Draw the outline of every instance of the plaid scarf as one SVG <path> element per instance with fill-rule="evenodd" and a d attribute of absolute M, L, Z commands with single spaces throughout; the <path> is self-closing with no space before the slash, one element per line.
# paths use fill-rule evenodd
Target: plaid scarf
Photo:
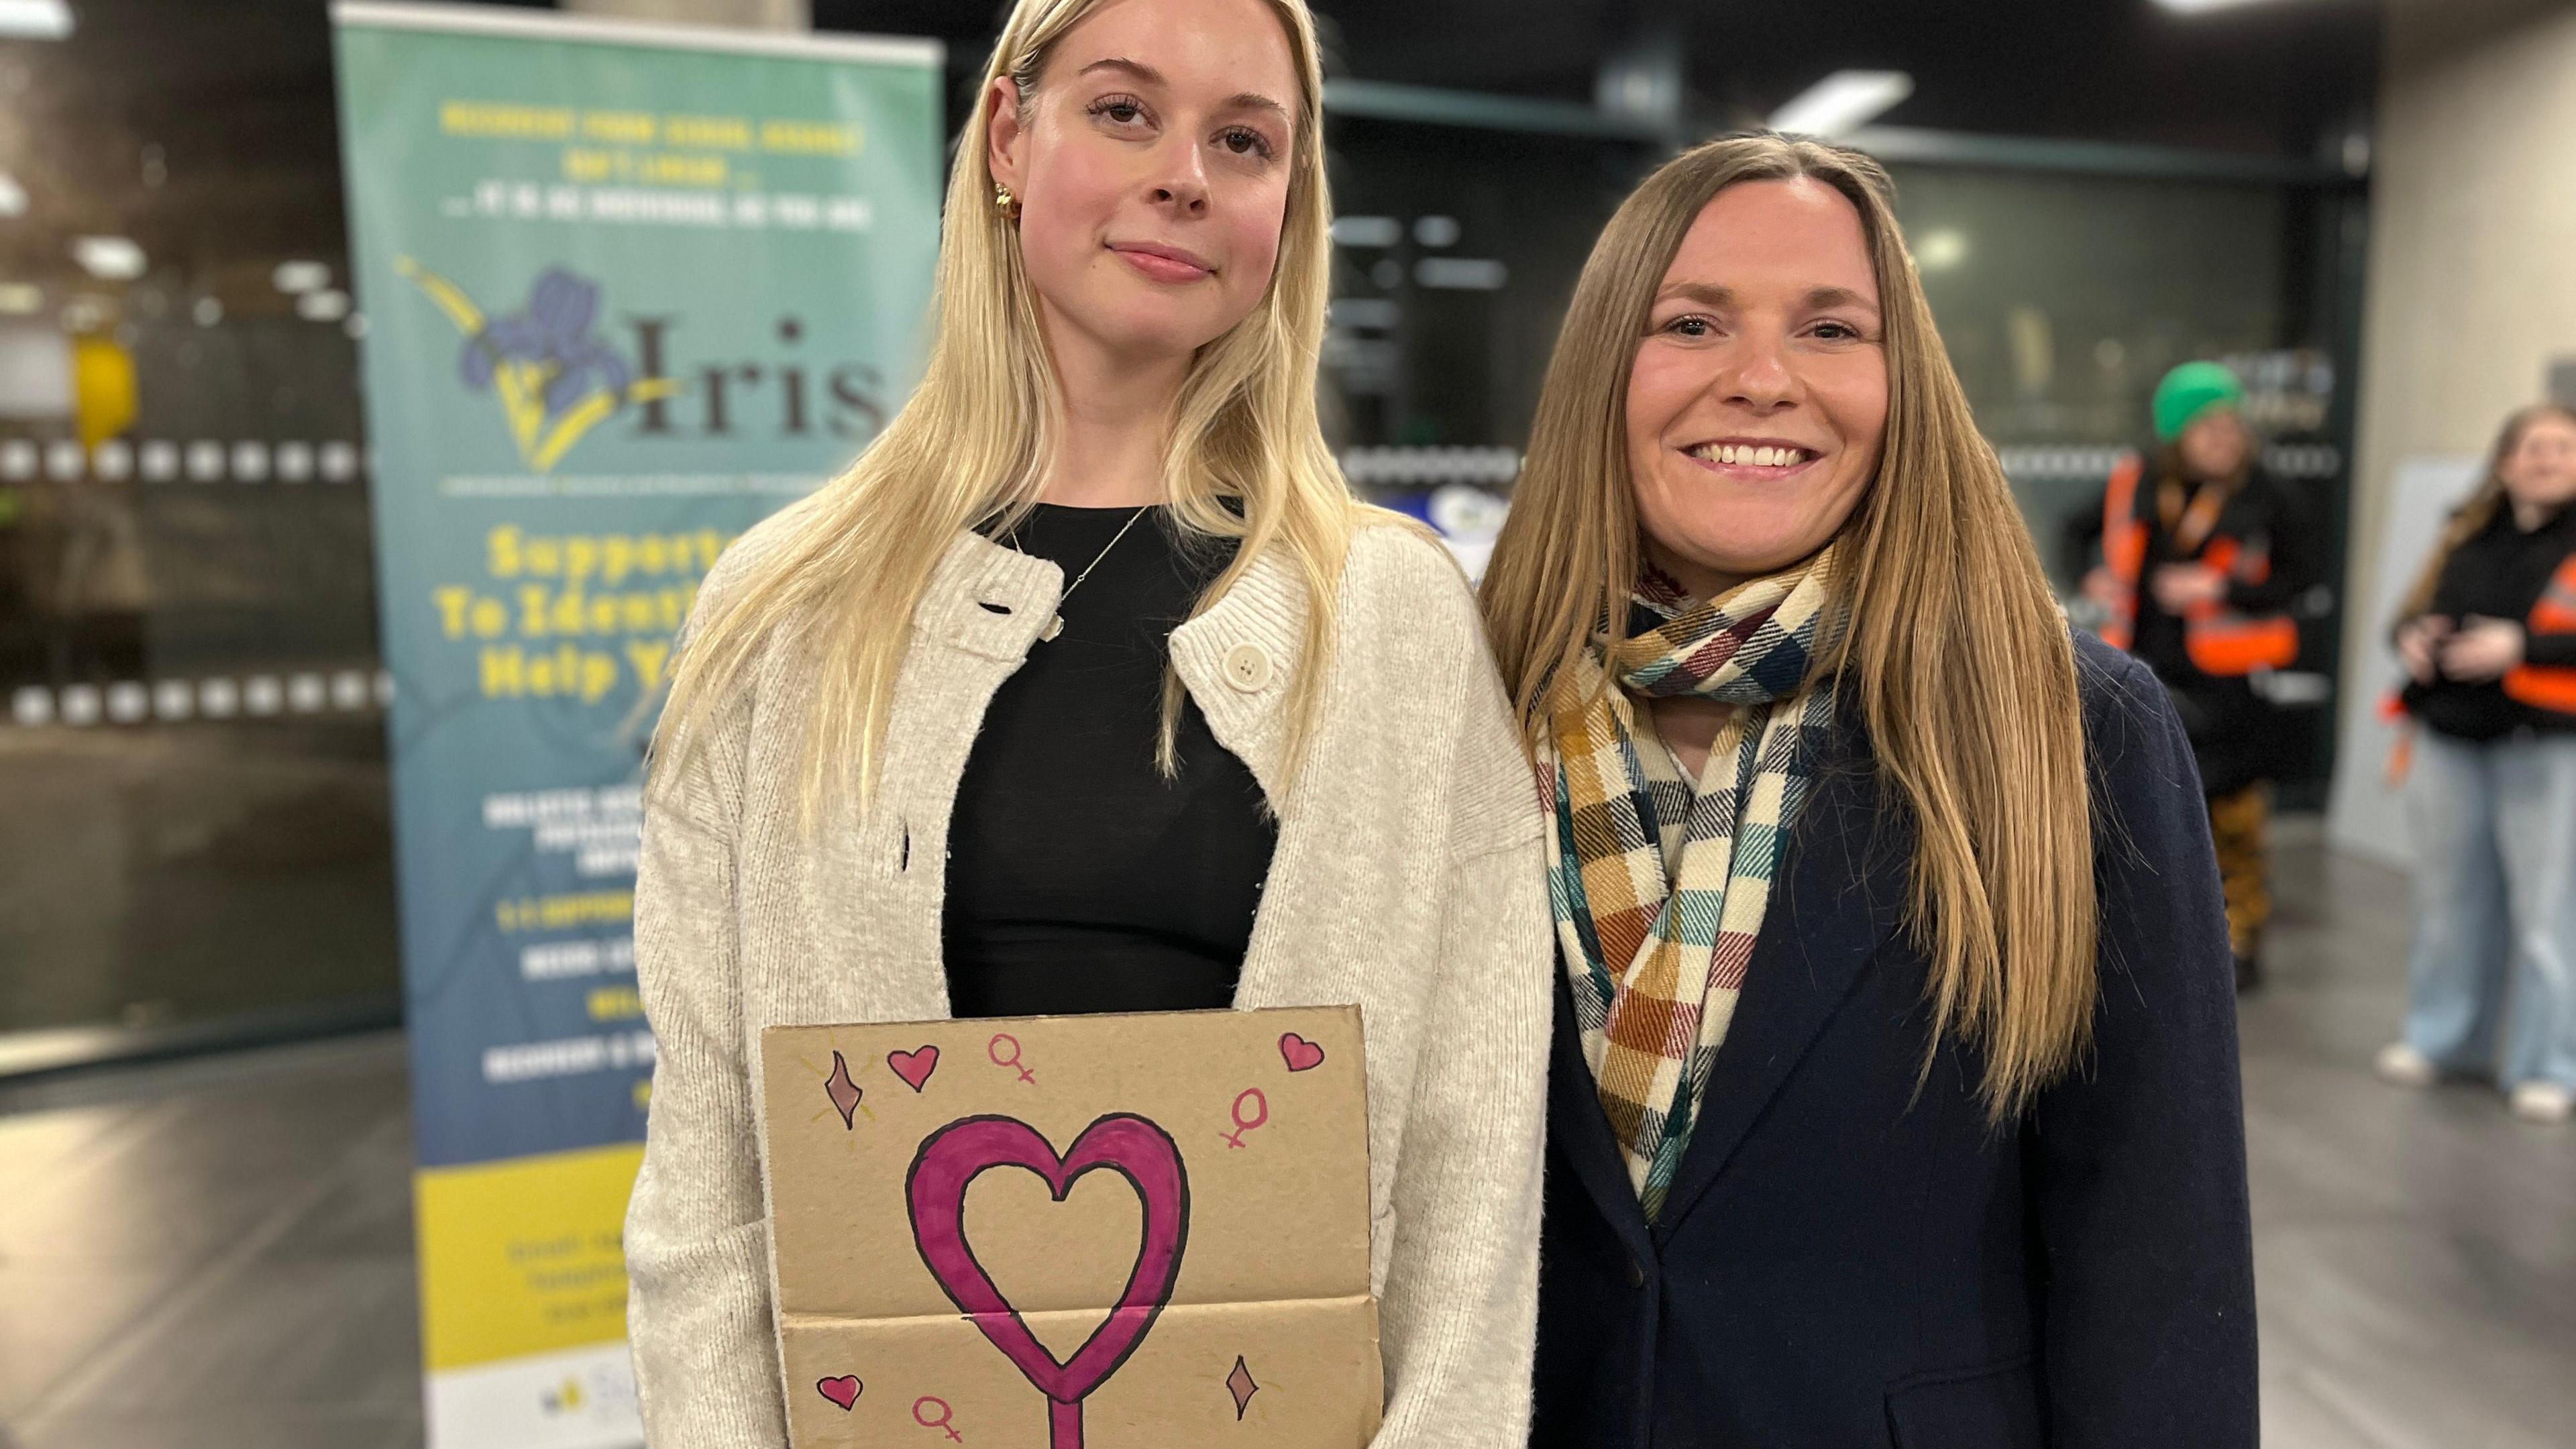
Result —
<path fill-rule="evenodd" d="M 1554 810 L 1557 840 L 1550 895 L 1584 1051 L 1646 1216 L 1656 1219 L 1688 1142 L 1713 1062 L 1731 1019 L 1787 835 L 1806 794 L 1817 746 L 1833 714 L 1831 681 L 1809 682 L 1810 665 L 1829 633 L 1831 546 L 1801 570 L 1745 583 L 1714 602 L 1693 601 L 1674 582 L 1651 569 L 1634 596 L 1630 637 L 1604 664 L 1601 638 L 1585 656 L 1539 748 L 1539 781 Z M 1641 760 L 1630 695 L 1649 699 L 1693 696 L 1738 706 L 1714 743 L 1700 793 Z M 1670 866 L 1663 845 L 1668 829 L 1679 833 L 1678 861 Z"/>

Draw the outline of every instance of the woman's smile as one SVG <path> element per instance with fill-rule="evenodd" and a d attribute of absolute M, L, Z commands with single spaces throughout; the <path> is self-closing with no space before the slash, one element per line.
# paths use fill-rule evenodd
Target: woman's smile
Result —
<path fill-rule="evenodd" d="M 1827 450 L 1775 439 L 1728 438 L 1691 445 L 1677 450 L 1693 464 L 1723 477 L 1763 482 L 1784 481 L 1799 477 L 1827 456 Z"/>

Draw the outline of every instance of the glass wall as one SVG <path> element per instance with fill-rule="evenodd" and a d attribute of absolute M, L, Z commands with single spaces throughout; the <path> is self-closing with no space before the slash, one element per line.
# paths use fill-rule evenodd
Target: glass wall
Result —
<path fill-rule="evenodd" d="M 2001 452 L 2050 568 L 2071 587 L 2072 550 L 2055 545 L 2097 507 L 2112 451 L 2149 444 L 2148 404 L 2154 385 L 2174 364 L 2196 358 L 2224 358 L 2253 389 L 2248 413 L 2273 443 L 2272 469 L 2313 497 L 2320 519 L 2331 512 L 2341 457 L 2325 436 L 2336 389 L 2336 337 L 2308 305 L 2307 231 L 2320 200 L 2307 191 L 2270 185 L 2065 176 L 1912 166 L 1898 169 L 1900 213 L 1948 350 L 1987 437 Z"/>
<path fill-rule="evenodd" d="M 346 293 L 326 14 L 319 4 L 184 5 L 83 5 L 68 39 L 0 41 L 0 549 L 0 1035 L 101 1026 L 154 1027 L 392 1017 L 397 1000 L 383 729 L 353 340 L 364 328 Z"/>

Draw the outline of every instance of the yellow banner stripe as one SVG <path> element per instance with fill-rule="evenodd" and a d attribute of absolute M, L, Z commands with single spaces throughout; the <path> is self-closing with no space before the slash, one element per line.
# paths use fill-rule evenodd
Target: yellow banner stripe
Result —
<path fill-rule="evenodd" d="M 625 1333 L 626 1277 L 622 1254 L 622 1223 L 643 1150 L 640 1144 L 621 1145 L 417 1172 L 415 1179 L 425 1360 L 430 1371 L 441 1371 L 621 1339 Z"/>

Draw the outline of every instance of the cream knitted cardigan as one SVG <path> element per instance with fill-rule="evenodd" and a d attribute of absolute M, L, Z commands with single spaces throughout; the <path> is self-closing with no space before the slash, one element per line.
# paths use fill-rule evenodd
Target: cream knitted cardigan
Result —
<path fill-rule="evenodd" d="M 1280 779 L 1286 687 L 1299 668 L 1306 592 L 1292 562 L 1265 555 L 1219 603 L 1171 635 L 1175 668 L 1221 744 L 1246 762 L 1279 816 L 1279 837 L 1240 979 L 1238 1007 L 1359 1003 L 1368 1047 L 1373 1253 L 1388 1401 L 1376 1449 L 1519 1449 L 1527 1435 L 1552 977 L 1542 817 L 1468 589 L 1438 544 L 1405 527 L 1375 523 L 1354 533 L 1318 724 L 1293 784 Z M 1052 617 L 1064 574 L 1053 564 L 962 533 L 943 556 L 919 606 L 895 692 L 885 768 L 874 807 L 830 817 L 810 840 L 799 833 L 794 785 L 801 675 L 774 649 L 749 692 L 648 807 L 635 911 L 638 977 L 658 1050 L 644 1160 L 626 1221 L 630 1338 L 651 1449 L 778 1449 L 786 1443 L 759 1110 L 748 1068 L 764 1026 L 938 1019 L 948 1014 L 940 940 L 945 843 L 955 791 L 987 703 Z M 720 592 L 775 535 L 763 524 L 720 561 L 705 588 Z"/>

